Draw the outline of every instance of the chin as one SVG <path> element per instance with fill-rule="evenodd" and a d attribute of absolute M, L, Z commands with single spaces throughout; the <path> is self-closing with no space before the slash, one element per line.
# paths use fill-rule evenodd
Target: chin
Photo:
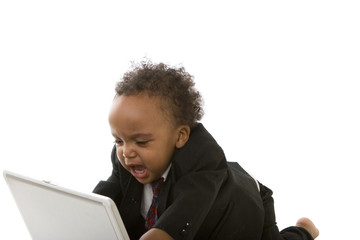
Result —
<path fill-rule="evenodd" d="M 138 182 L 140 182 L 142 184 L 147 184 L 152 182 L 153 181 L 149 178 L 136 178 Z"/>

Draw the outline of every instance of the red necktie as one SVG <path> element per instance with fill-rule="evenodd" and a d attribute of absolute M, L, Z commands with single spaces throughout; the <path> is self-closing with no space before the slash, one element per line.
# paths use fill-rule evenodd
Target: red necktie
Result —
<path fill-rule="evenodd" d="M 146 217 L 145 226 L 146 230 L 150 229 L 155 223 L 157 220 L 157 212 L 158 202 L 158 198 L 160 191 L 161 186 L 165 179 L 161 178 L 160 179 L 153 182 L 151 184 L 153 192 L 153 196 L 152 203 L 150 207 Z"/>

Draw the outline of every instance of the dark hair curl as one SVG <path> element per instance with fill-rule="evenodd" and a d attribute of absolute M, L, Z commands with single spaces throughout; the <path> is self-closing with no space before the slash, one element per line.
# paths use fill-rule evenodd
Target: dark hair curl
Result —
<path fill-rule="evenodd" d="M 146 93 L 149 97 L 158 96 L 167 103 L 167 109 L 162 109 L 171 114 L 175 121 L 176 125 L 188 125 L 193 128 L 201 119 L 203 115 L 202 98 L 199 92 L 194 87 L 193 76 L 185 71 L 184 67 L 180 67 L 178 68 L 169 66 L 163 63 L 154 64 L 149 60 L 138 63 L 133 63 L 131 69 L 125 73 L 121 81 L 117 83 L 115 91 L 119 95 L 124 95 L 128 96 L 135 95 L 142 93 Z"/>

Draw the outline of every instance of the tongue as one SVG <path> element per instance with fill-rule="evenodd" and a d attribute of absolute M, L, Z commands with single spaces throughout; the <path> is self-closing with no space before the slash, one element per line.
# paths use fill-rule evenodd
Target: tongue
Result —
<path fill-rule="evenodd" d="M 134 167 L 134 169 L 135 173 L 140 174 L 144 173 L 145 169 L 145 167 L 141 166 L 138 166 Z"/>
<path fill-rule="evenodd" d="M 144 166 L 138 165 L 137 166 L 133 166 L 131 170 L 133 176 L 137 178 L 143 178 L 147 177 L 147 170 Z"/>

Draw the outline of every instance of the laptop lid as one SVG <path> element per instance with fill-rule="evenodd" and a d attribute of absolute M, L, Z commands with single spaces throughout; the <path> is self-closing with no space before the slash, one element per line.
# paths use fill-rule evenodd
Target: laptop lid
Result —
<path fill-rule="evenodd" d="M 52 239 L 70 239 L 68 240 L 91 239 L 128 240 L 129 238 L 122 220 L 114 202 L 110 198 L 92 193 L 83 193 L 66 188 L 54 185 L 49 182 L 36 180 L 22 175 L 5 170 L 3 174 L 25 223 L 33 240 Z"/>

